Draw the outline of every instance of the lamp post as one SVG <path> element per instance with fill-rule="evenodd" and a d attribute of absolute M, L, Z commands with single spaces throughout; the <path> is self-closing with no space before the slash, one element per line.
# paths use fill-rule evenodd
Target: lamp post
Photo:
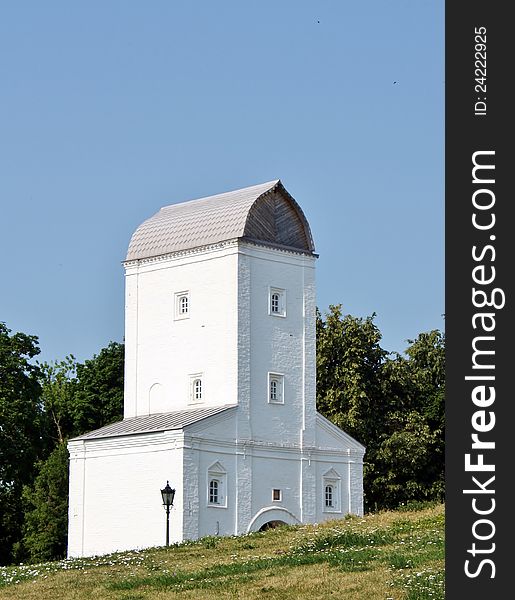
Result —
<path fill-rule="evenodd" d="M 170 545 L 169 544 L 169 516 L 171 507 L 173 507 L 173 502 L 175 493 L 175 489 L 172 489 L 169 485 L 168 480 L 164 489 L 161 489 L 161 493 L 163 502 L 166 512 L 166 546 Z"/>

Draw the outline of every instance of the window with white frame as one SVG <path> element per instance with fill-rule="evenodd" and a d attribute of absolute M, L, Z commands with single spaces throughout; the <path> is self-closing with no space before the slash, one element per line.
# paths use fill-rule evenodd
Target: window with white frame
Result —
<path fill-rule="evenodd" d="M 322 499 L 324 512 L 341 512 L 341 476 L 332 468 L 323 475 L 322 490 L 323 495 Z"/>
<path fill-rule="evenodd" d="M 227 473 L 220 462 L 216 462 L 208 468 L 207 479 L 207 502 L 208 506 L 225 508 L 227 507 L 226 486 Z"/>
<path fill-rule="evenodd" d="M 280 311 L 280 297 L 279 293 L 275 292 L 274 291 L 271 295 L 270 303 L 271 307 L 271 312 L 274 313 L 279 313 Z"/>
<path fill-rule="evenodd" d="M 202 381 L 200 378 L 196 378 L 193 382 L 193 398 L 196 402 L 197 401 L 202 399 Z"/>
<path fill-rule="evenodd" d="M 282 493 L 281 489 L 273 489 L 272 492 L 272 501 L 279 502 L 282 500 Z"/>
<path fill-rule="evenodd" d="M 273 316 L 286 317 L 286 291 L 280 288 L 270 287 L 269 290 L 269 314 Z"/>
<path fill-rule="evenodd" d="M 330 484 L 326 484 L 325 487 L 325 507 L 328 508 L 334 508 L 334 486 Z"/>
<path fill-rule="evenodd" d="M 271 373 L 271 371 L 268 375 L 268 402 L 276 404 L 284 404 L 284 375 L 277 373 Z"/>
<path fill-rule="evenodd" d="M 190 299 L 188 291 L 175 292 L 175 320 L 189 318 L 190 314 Z"/>
<path fill-rule="evenodd" d="M 201 373 L 189 375 L 189 399 L 191 403 L 198 403 L 203 401 L 204 391 L 203 378 Z"/>
<path fill-rule="evenodd" d="M 220 498 L 219 494 L 220 490 L 220 483 L 218 479 L 210 479 L 209 482 L 209 501 L 208 499 L 209 504 L 220 504 Z"/>

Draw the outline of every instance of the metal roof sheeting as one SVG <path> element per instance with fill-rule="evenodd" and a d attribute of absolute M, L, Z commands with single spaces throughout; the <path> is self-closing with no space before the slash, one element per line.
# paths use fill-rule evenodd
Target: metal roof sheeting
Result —
<path fill-rule="evenodd" d="M 155 214 L 140 225 L 133 234 L 129 244 L 126 261 L 149 258 L 238 238 L 246 236 L 245 228 L 250 211 L 256 201 L 272 192 L 279 192 L 291 206 L 305 230 L 305 240 L 303 250 L 313 251 L 314 249 L 308 223 L 298 205 L 285 189 L 280 180 L 274 180 L 265 183 L 233 191 L 163 207 Z"/>
<path fill-rule="evenodd" d="M 150 433 L 181 429 L 234 407 L 236 405 L 222 405 L 224 406 L 197 408 L 130 418 L 103 427 L 74 438 L 74 440 L 83 440 L 122 436 L 145 433 Z"/>

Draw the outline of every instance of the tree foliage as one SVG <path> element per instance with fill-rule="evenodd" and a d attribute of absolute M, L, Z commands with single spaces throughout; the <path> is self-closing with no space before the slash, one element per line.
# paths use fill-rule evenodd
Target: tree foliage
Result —
<path fill-rule="evenodd" d="M 66 554 L 67 542 L 68 508 L 68 463 L 69 455 L 64 439 L 55 448 L 47 459 L 38 464 L 38 474 L 32 486 L 25 486 L 23 490 L 23 504 L 25 508 L 25 520 L 23 528 L 23 547 L 31 561 L 43 561 L 64 558 Z"/>
<path fill-rule="evenodd" d="M 411 500 L 443 499 L 444 485 L 444 396 L 445 392 L 444 335 L 438 330 L 420 334 L 416 340 L 408 340 L 409 345 L 404 356 L 388 353 L 380 347 L 381 334 L 374 322 L 374 315 L 363 319 L 341 314 L 341 306 L 331 306 L 324 320 L 319 312 L 317 318 L 317 407 L 319 411 L 366 446 L 364 469 L 365 509 L 392 508 Z"/>
<path fill-rule="evenodd" d="M 76 376 L 77 364 L 73 355 L 69 355 L 63 360 L 50 363 L 42 363 L 40 373 L 40 379 L 42 387 L 42 401 L 47 421 L 49 442 L 53 445 L 64 443 L 65 439 L 74 434 L 76 429 L 74 421 L 74 407 L 77 388 L 77 381 Z"/>
<path fill-rule="evenodd" d="M 325 320 L 317 312 L 317 409 L 337 425 L 362 442 L 373 439 L 381 427 L 382 414 L 377 411 L 377 400 L 381 391 L 381 368 L 387 354 L 380 346 L 381 333 L 373 321 L 374 315 L 364 319 L 342 314 L 341 305 L 331 305 Z"/>
<path fill-rule="evenodd" d="M 22 517 L 20 509 L 23 485 L 31 481 L 34 471 L 34 466 L 40 455 L 43 447 L 42 424 L 42 410 L 40 402 L 41 388 L 38 379 L 39 369 L 29 361 L 39 353 L 37 337 L 19 333 L 12 334 L 4 323 L 0 323 L 0 564 L 5 564 L 14 560 L 13 549 L 21 534 Z"/>
<path fill-rule="evenodd" d="M 124 343 L 110 342 L 108 346 L 102 349 L 99 354 L 81 364 L 77 364 L 77 384 L 72 411 L 75 435 L 98 428 L 123 418 L 124 361 Z"/>

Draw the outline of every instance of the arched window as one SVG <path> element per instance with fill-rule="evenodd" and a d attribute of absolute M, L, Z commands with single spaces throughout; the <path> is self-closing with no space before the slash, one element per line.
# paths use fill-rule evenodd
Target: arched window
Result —
<path fill-rule="evenodd" d="M 182 316 L 188 313 L 188 296 L 184 295 L 180 297 L 179 302 L 179 312 Z"/>
<path fill-rule="evenodd" d="M 221 508 L 227 508 L 227 473 L 221 462 L 216 462 L 207 469 L 207 505 L 212 507 Z"/>
<path fill-rule="evenodd" d="M 190 316 L 190 312 L 189 291 L 175 292 L 175 320 L 188 319 Z"/>
<path fill-rule="evenodd" d="M 286 317 L 286 291 L 283 289 L 271 287 L 269 289 L 268 304 L 269 314 L 273 316 Z"/>
<path fill-rule="evenodd" d="M 331 485 L 326 485 L 325 488 L 325 507 L 328 508 L 333 508 L 334 506 L 334 493 L 333 486 Z"/>
<path fill-rule="evenodd" d="M 271 298 L 271 312 L 274 313 L 279 313 L 280 309 L 280 297 L 278 293 L 272 293 Z"/>
<path fill-rule="evenodd" d="M 209 503 L 212 504 L 218 504 L 220 503 L 219 496 L 219 481 L 216 479 L 211 479 L 209 482 Z"/>
<path fill-rule="evenodd" d="M 202 398 L 202 381 L 200 378 L 196 378 L 193 382 L 193 399 L 196 400 L 201 400 Z"/>
<path fill-rule="evenodd" d="M 337 513 L 341 512 L 341 475 L 333 468 L 332 468 L 323 475 L 322 488 L 322 506 L 324 512 L 328 512 Z"/>
<path fill-rule="evenodd" d="M 276 373 L 268 373 L 268 403 L 284 404 L 284 375 Z"/>
<path fill-rule="evenodd" d="M 270 401 L 273 402 L 277 402 L 278 393 L 277 386 L 278 388 L 277 381 L 278 380 L 273 379 L 270 382 Z"/>
<path fill-rule="evenodd" d="M 188 395 L 189 395 L 188 399 L 189 403 L 196 404 L 204 402 L 205 395 L 203 374 L 204 373 L 200 372 L 189 374 L 189 379 L 188 386 L 189 384 Z"/>

